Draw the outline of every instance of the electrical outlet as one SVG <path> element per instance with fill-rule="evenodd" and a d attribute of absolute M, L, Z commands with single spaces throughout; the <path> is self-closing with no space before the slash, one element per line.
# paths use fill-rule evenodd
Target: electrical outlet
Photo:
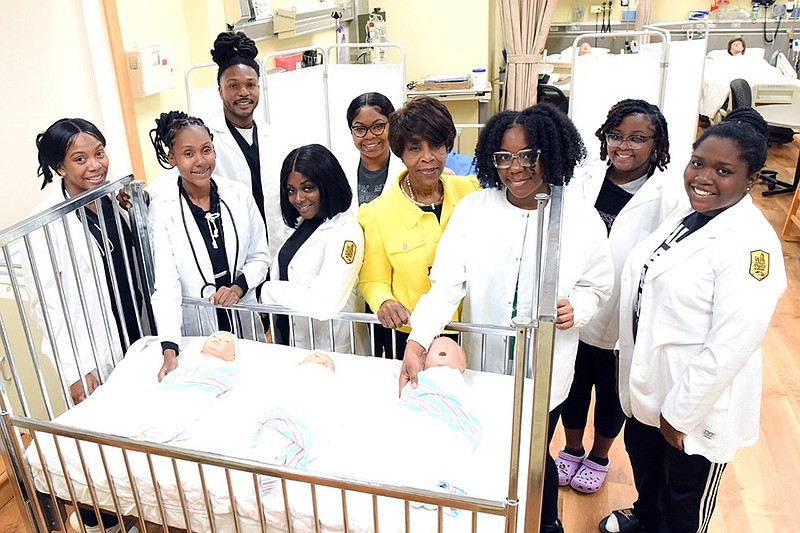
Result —
<path fill-rule="evenodd" d="M 590 8 L 590 13 L 593 14 L 597 14 L 602 12 L 604 7 L 598 4 L 596 5 L 591 5 Z"/>
<path fill-rule="evenodd" d="M 793 39 L 791 42 L 791 48 L 793 52 L 799 52 L 800 50 L 800 40 L 798 39 Z"/>

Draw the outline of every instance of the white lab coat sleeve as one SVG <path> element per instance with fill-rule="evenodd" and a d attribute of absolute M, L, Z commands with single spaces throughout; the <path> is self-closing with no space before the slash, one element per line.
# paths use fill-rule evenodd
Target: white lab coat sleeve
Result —
<path fill-rule="evenodd" d="M 265 226 L 252 195 L 248 194 L 242 197 L 246 205 L 247 213 L 246 226 L 248 234 L 246 255 L 240 271 L 245 277 L 250 291 L 264 281 L 271 263 L 271 258 L 268 246 Z"/>
<path fill-rule="evenodd" d="M 180 226 L 175 227 L 174 220 L 168 211 L 172 203 L 153 202 L 150 207 L 148 217 L 150 229 L 150 238 L 153 250 L 154 276 L 154 291 L 151 301 L 159 339 L 163 342 L 172 342 L 180 346 L 181 342 L 182 303 L 182 287 L 176 254 L 181 250 L 187 248 L 177 242 L 186 238 Z"/>
<path fill-rule="evenodd" d="M 467 252 L 474 244 L 470 242 L 470 217 L 476 215 L 465 208 L 463 204 L 459 204 L 455 208 L 437 246 L 436 254 L 430 275 L 432 286 L 428 293 L 421 297 L 412 313 L 410 320 L 411 332 L 409 338 L 427 349 L 433 340 L 451 320 L 466 292 L 467 272 Z"/>
<path fill-rule="evenodd" d="M 666 396 L 661 413 L 674 428 L 683 433 L 689 433 L 702 422 L 715 403 L 757 351 L 768 326 L 778 300 L 786 287 L 785 269 L 780 245 L 775 238 L 775 245 L 769 248 L 771 259 L 770 274 L 760 282 L 749 273 L 750 250 L 764 249 L 763 237 L 746 244 L 730 246 L 730 241 L 723 243 L 735 250 L 717 250 L 717 259 L 712 267 L 715 273 L 711 317 L 711 327 L 701 352 L 692 358 L 688 366 Z"/>
<path fill-rule="evenodd" d="M 305 280 L 292 281 L 270 280 L 262 286 L 261 299 L 262 304 L 275 304 L 290 308 L 318 320 L 327 320 L 341 311 L 347 303 L 354 289 L 363 260 L 364 250 L 364 236 L 361 227 L 350 214 L 346 212 L 349 221 L 338 225 L 326 239 L 319 271 L 315 274 L 306 272 Z M 347 241 L 354 243 L 356 250 L 351 262 L 345 259 L 344 247 Z"/>
<path fill-rule="evenodd" d="M 606 228 L 595 209 L 587 205 L 581 232 L 573 235 L 582 239 L 582 250 L 581 255 L 574 256 L 583 258 L 583 267 L 581 275 L 570 291 L 567 297 L 573 308 L 574 327 L 581 327 L 587 324 L 600 307 L 610 298 L 614 282 L 614 266 L 608 241 Z"/>

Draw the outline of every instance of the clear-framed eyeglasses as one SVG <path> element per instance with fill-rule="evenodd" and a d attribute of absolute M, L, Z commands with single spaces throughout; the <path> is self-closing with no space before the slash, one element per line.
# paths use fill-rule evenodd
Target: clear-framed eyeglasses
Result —
<path fill-rule="evenodd" d="M 531 167 L 535 165 L 539 158 L 541 150 L 537 149 L 524 149 L 514 153 L 504 151 L 500 151 L 492 153 L 493 163 L 497 169 L 507 169 L 511 167 L 515 158 L 521 167 Z"/>
<path fill-rule="evenodd" d="M 626 142 L 628 147 L 633 150 L 639 149 L 649 140 L 654 138 L 654 136 L 638 135 L 632 135 L 625 137 L 617 133 L 608 133 L 606 136 L 606 142 L 609 147 L 617 147 L 621 146 L 623 142 Z"/>
<path fill-rule="evenodd" d="M 381 135 L 385 131 L 387 124 L 386 122 L 377 122 L 368 127 L 361 125 L 350 126 L 351 131 L 356 137 L 361 138 L 365 137 L 368 130 L 375 136 Z"/>

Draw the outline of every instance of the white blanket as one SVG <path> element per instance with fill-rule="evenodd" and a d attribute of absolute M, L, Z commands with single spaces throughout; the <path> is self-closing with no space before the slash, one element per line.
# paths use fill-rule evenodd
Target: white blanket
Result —
<path fill-rule="evenodd" d="M 198 419 L 192 422 L 176 444 L 182 447 L 267 462 L 274 460 L 274 450 L 267 452 L 258 444 L 259 415 L 280 407 L 307 425 L 313 436 L 304 467 L 310 471 L 393 484 L 404 461 L 416 461 L 420 452 L 432 459 L 454 448 L 462 465 L 456 484 L 470 496 L 502 501 L 507 497 L 513 381 L 511 377 L 467 371 L 463 381 L 475 400 L 466 399 L 480 424 L 482 439 L 472 453 L 456 435 L 451 446 L 441 441 L 448 433 L 440 430 L 434 440 L 423 428 L 409 429 L 405 438 L 397 438 L 398 426 L 391 421 L 398 408 L 397 387 L 400 362 L 367 357 L 331 354 L 337 368 L 334 381 L 299 375 L 297 365 L 309 351 L 248 341 L 239 341 L 238 378 L 234 387 L 213 400 Z M 145 392 L 158 386 L 156 376 L 162 360 L 159 343 L 148 337 L 135 344 L 111 376 L 90 398 L 55 420 L 68 426 L 121 435 L 131 435 L 126 421 L 138 421 L 135 408 Z M 145 520 L 161 523 L 156 497 L 161 497 L 169 525 L 185 528 L 180 493 L 186 501 L 191 531 L 209 531 L 209 514 L 203 494 L 200 470 L 196 464 L 152 457 L 152 473 L 146 455 L 130 451 L 127 455 Z M 252 474 L 232 472 L 231 481 L 241 531 L 260 531 L 256 491 L 263 492 Z M 232 528 L 231 497 L 224 470 L 203 466 L 202 475 L 209 492 L 214 523 L 218 532 Z M 104 447 L 104 456 L 124 515 L 138 515 L 124 457 L 120 450 Z M 309 485 L 287 481 L 293 531 L 314 531 L 314 506 Z M 341 491 L 317 486 L 316 501 L 320 531 L 344 531 Z M 100 505 L 113 510 L 109 484 L 97 446 L 84 443 L 80 446 Z M 348 531 L 374 531 L 372 495 L 347 492 Z M 75 443 L 70 439 L 58 439 L 77 498 L 86 503 L 92 502 Z M 70 499 L 52 437 L 40 435 L 40 446 L 58 497 Z M 266 524 L 281 532 L 288 529 L 281 484 L 262 498 Z M 381 531 L 404 531 L 404 508 L 403 501 L 379 497 L 377 502 Z M 436 512 L 412 507 L 412 531 L 435 531 Z M 445 514 L 445 531 L 470 531 L 471 513 Z M 38 489 L 48 493 L 38 453 L 31 446 L 27 455 Z M 452 486 L 439 489 L 431 485 L 442 475 L 429 478 L 411 476 L 402 480 L 420 489 L 452 491 Z M 478 522 L 480 531 L 501 531 L 502 519 L 482 515 Z M 412 435 L 417 439 L 417 449 L 410 453 L 405 450 Z M 184 352 L 199 344 L 202 339 L 187 339 Z M 181 402 L 174 401 L 167 408 L 181 410 Z M 158 495 L 154 489 L 153 475 L 157 480 Z M 521 478 L 520 496 L 526 486 Z"/>

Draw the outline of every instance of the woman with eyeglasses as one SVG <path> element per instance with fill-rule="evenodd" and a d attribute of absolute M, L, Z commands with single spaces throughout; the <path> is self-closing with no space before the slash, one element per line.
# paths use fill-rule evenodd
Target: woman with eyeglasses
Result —
<path fill-rule="evenodd" d="M 606 226 L 616 273 L 615 287 L 611 297 L 581 330 L 572 386 L 563 408 L 562 419 L 566 437 L 565 449 L 560 452 L 556 461 L 559 473 L 559 484 L 583 493 L 594 493 L 603 486 L 609 467 L 609 451 L 625 420 L 617 394 L 616 361 L 613 350 L 619 335 L 619 272 L 631 249 L 660 225 L 673 210 L 687 203 L 680 176 L 671 176 L 665 171 L 670 160 L 667 122 L 658 107 L 645 101 L 628 99 L 611 106 L 606 120 L 595 133 L 600 142 L 600 160 L 586 166 L 587 179 L 573 183 L 569 189 L 594 206 Z M 595 392 L 593 441 L 588 456 L 583 445 L 583 440 L 593 387 Z"/>
<path fill-rule="evenodd" d="M 375 92 L 369 92 L 360 95 L 352 100 L 347 110 L 347 121 L 354 145 L 359 153 L 358 165 L 347 165 L 348 180 L 353 188 L 358 205 L 370 202 L 389 189 L 394 180 L 404 169 L 400 160 L 392 155 L 389 144 L 389 132 L 388 127 L 389 117 L 396 109 L 385 95 Z"/>
<path fill-rule="evenodd" d="M 417 374 L 423 368 L 426 350 L 461 303 L 461 321 L 509 327 L 516 315 L 533 316 L 535 253 L 537 246 L 537 193 L 550 193 L 550 184 L 568 184 L 578 163 L 585 155 L 585 148 L 578 132 L 568 117 L 552 105 L 542 103 L 522 111 L 503 111 L 490 119 L 480 134 L 476 151 L 478 177 L 485 189 L 467 197 L 457 206 L 441 239 L 431 274 L 432 286 L 429 292 L 421 297 L 410 319 L 412 330 L 406 348 L 400 379 L 401 389 L 408 381 L 415 387 Z M 555 340 L 550 401 L 549 438 L 553 435 L 561 409 L 570 387 L 578 340 L 578 331 L 610 296 L 613 279 L 613 267 L 603 224 L 595 211 L 578 197 L 566 197 L 564 202 Z M 481 336 L 465 334 L 463 341 L 470 368 L 509 374 L 514 349 L 497 336 L 485 339 L 485 362 Z M 564 532 L 557 511 L 558 477 L 554 460 L 547 454 L 540 532 Z"/>
<path fill-rule="evenodd" d="M 447 225 L 454 207 L 466 195 L 481 188 L 475 177 L 460 177 L 443 175 L 447 154 L 453 145 L 456 133 L 451 115 L 442 103 L 430 97 L 419 97 L 407 103 L 389 116 L 389 142 L 393 153 L 403 161 L 406 170 L 393 179 L 391 187 L 375 200 L 360 206 L 359 221 L 365 232 L 365 256 L 359 279 L 359 290 L 386 330 L 382 348 L 387 357 L 402 357 L 408 330 L 408 319 L 420 296 L 430 289 L 429 273 L 442 232 Z M 392 345 L 392 330 L 396 330 L 397 346 Z M 452 311 L 449 318 L 457 319 L 457 314 Z"/>

